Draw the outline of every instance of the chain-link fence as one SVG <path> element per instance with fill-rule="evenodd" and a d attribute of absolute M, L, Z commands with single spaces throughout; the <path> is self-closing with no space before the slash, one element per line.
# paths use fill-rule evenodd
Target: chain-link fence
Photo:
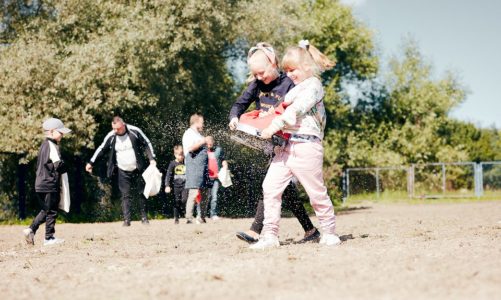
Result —
<path fill-rule="evenodd" d="M 483 162 L 479 163 L 467 162 L 413 164 L 409 166 L 385 167 L 349 168 L 345 170 L 343 183 L 344 193 L 343 202 L 350 200 L 397 199 L 408 198 L 451 198 L 474 197 L 501 197 L 501 162 Z"/>
<path fill-rule="evenodd" d="M 478 181 L 477 185 L 481 188 L 482 195 L 490 197 L 501 197 L 501 161 L 495 161 L 491 162 L 482 162 L 476 167 L 480 170 L 477 171 L 482 175 L 477 177 L 477 181 Z"/>
<path fill-rule="evenodd" d="M 344 199 L 348 198 L 352 199 L 352 198 L 361 200 L 369 198 L 399 198 L 407 196 L 408 187 L 407 184 L 408 168 L 402 167 L 383 167 L 379 168 L 350 168 L 345 171 L 345 195 Z"/>

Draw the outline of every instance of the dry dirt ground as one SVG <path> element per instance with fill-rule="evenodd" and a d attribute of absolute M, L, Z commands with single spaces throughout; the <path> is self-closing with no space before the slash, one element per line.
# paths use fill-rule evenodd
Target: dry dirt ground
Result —
<path fill-rule="evenodd" d="M 122 228 L 121 223 L 61 224 L 56 225 L 57 236 L 66 240 L 66 244 L 49 247 L 41 246 L 44 228 L 39 231 L 34 248 L 25 245 L 21 234 L 22 226 L 0 226 L 0 299 L 327 299 L 481 299 L 501 299 L 501 201 L 452 204 L 369 204 L 363 209 L 355 209 L 338 215 L 338 232 L 345 240 L 340 246 L 332 248 L 316 244 L 290 244 L 291 239 L 298 240 L 302 235 L 298 221 L 288 218 L 282 220 L 280 240 L 288 244 L 272 250 L 256 251 L 248 249 L 247 245 L 235 238 L 235 231 L 248 228 L 251 219 L 226 219 L 201 225 L 173 224 L 172 219 L 152 221 L 149 227 L 134 221 L 130 228 Z"/>

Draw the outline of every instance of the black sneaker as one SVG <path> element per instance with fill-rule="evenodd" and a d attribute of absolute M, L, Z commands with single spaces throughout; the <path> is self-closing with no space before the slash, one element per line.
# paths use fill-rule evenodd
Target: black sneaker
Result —
<path fill-rule="evenodd" d="M 149 220 L 146 218 L 142 218 L 141 223 L 144 225 L 149 225 Z"/>
<path fill-rule="evenodd" d="M 123 227 L 127 227 L 131 226 L 131 222 L 129 220 L 125 220 L 122 225 Z"/>
<path fill-rule="evenodd" d="M 260 240 L 253 237 L 244 232 L 237 232 L 236 234 L 237 238 L 250 244 L 253 244 L 258 242 Z"/>
<path fill-rule="evenodd" d="M 189 218 L 186 222 L 186 224 L 191 224 L 194 222 L 190 219 Z"/>
<path fill-rule="evenodd" d="M 307 236 L 306 232 L 304 238 L 297 242 L 295 243 L 300 244 L 311 242 L 313 242 L 318 243 L 320 239 L 321 235 L 319 231 L 316 228 L 315 231 Z"/>

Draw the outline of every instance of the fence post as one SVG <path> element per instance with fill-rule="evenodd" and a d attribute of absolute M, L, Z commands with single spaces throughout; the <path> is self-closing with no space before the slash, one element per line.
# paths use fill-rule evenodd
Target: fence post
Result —
<path fill-rule="evenodd" d="M 347 200 L 350 195 L 350 184 L 349 169 L 347 169 L 346 172 L 346 199 L 345 197 L 346 201 L 347 201 Z"/>
<path fill-rule="evenodd" d="M 20 163 L 18 161 L 17 170 L 17 177 L 18 181 L 17 181 L 18 203 L 18 215 L 20 220 L 24 220 L 26 217 L 26 184 L 27 166 L 26 164 Z"/>
<path fill-rule="evenodd" d="M 409 198 L 413 198 L 414 196 L 414 168 L 416 167 L 412 163 L 408 170 L 407 184 L 408 196 Z"/>
<path fill-rule="evenodd" d="M 483 164 L 481 163 L 475 163 L 475 166 L 474 171 L 475 169 L 474 176 L 475 192 L 475 196 L 478 198 L 483 196 Z"/>
<path fill-rule="evenodd" d="M 442 191 L 444 196 L 445 196 L 446 190 L 446 167 L 444 163 L 441 163 L 442 167 Z"/>
<path fill-rule="evenodd" d="M 380 194 L 379 177 L 379 168 L 375 168 L 376 172 L 376 190 L 377 194 L 376 195 L 378 199 L 380 198 Z"/>
<path fill-rule="evenodd" d="M 343 205 L 346 201 L 346 170 L 342 172 L 342 185 L 341 183 L 342 189 L 342 199 Z"/>

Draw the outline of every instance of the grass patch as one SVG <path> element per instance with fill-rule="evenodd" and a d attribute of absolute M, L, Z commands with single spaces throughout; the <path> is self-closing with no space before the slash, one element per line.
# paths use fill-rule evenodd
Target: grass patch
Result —
<path fill-rule="evenodd" d="M 501 192 L 485 192 L 483 197 L 475 197 L 473 194 L 465 195 L 458 193 L 446 193 L 445 195 L 427 196 L 417 196 L 410 198 L 406 192 L 382 192 L 378 197 L 376 193 L 369 193 L 353 195 L 348 198 L 344 205 L 358 204 L 369 201 L 375 203 L 402 203 L 415 204 L 438 203 L 457 203 L 480 202 L 501 200 Z"/>

